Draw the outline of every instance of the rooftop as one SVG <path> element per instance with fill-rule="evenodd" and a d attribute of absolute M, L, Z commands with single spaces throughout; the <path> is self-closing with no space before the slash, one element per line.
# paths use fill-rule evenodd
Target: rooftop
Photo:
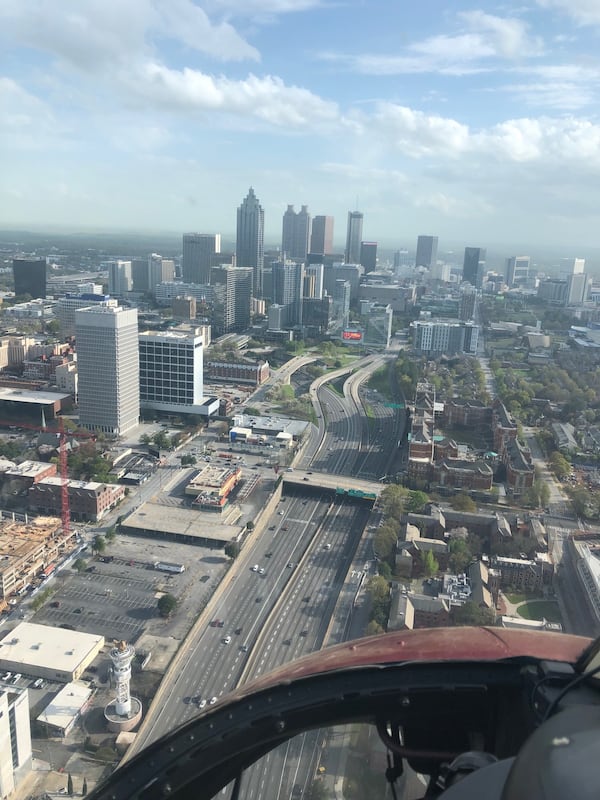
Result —
<path fill-rule="evenodd" d="M 32 623 L 21 623 L 0 642 L 0 664 L 4 661 L 22 665 L 23 672 L 34 674 L 37 667 L 47 669 L 50 664 L 59 672 L 74 672 L 92 649 L 103 645 L 104 637 L 102 636 Z"/>

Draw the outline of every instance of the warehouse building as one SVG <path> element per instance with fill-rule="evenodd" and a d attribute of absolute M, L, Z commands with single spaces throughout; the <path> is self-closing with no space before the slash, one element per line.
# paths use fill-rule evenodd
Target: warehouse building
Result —
<path fill-rule="evenodd" d="M 70 682 L 78 679 L 101 651 L 104 645 L 104 636 L 30 623 L 21 623 L 0 642 L 0 669 L 42 678 L 51 681 Z"/>

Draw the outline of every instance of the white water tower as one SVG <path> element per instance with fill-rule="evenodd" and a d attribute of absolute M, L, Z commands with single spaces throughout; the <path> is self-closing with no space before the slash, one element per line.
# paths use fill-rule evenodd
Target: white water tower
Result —
<path fill-rule="evenodd" d="M 135 655 L 135 650 L 133 646 L 123 641 L 119 641 L 116 646 L 112 648 L 109 654 L 113 664 L 113 675 L 116 685 L 116 691 L 117 693 L 115 705 L 117 714 L 121 716 L 129 716 L 131 709 L 130 684 L 131 674 L 131 663 Z"/>
<path fill-rule="evenodd" d="M 105 707 L 105 716 L 109 724 L 109 728 L 114 731 L 130 730 L 137 725 L 141 718 L 142 712 L 142 706 L 140 700 L 130 695 L 131 664 L 135 656 L 135 648 L 121 639 L 111 650 L 109 654 L 113 665 L 113 677 L 116 687 L 116 699 Z"/>

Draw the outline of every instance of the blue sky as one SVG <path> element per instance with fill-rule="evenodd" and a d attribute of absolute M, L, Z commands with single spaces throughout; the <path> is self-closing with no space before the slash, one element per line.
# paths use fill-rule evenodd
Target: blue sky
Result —
<path fill-rule="evenodd" d="M 233 233 L 236 208 L 252 184 L 264 207 L 267 239 L 277 241 L 286 204 L 308 204 L 311 213 L 336 216 L 335 241 L 344 240 L 347 210 L 357 207 L 365 213 L 363 235 L 391 246 L 413 246 L 417 233 L 438 233 L 441 242 L 481 246 L 512 241 L 584 250 L 597 244 L 600 125 L 597 112 L 600 83 L 600 0 L 536 0 L 498 3 L 431 0 L 114 0 L 0 0 L 0 168 L 0 227 L 59 225 L 72 230 L 89 228 Z"/>

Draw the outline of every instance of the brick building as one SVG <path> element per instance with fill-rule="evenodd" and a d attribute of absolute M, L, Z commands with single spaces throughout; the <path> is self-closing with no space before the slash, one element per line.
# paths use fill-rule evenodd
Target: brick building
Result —
<path fill-rule="evenodd" d="M 98 521 L 110 510 L 115 507 L 125 494 L 125 487 L 119 485 L 69 480 L 67 484 L 71 516 L 74 520 L 87 521 Z M 48 477 L 31 486 L 28 493 L 29 508 L 39 513 L 60 514 L 61 506 L 62 479 L 58 477 Z"/>

